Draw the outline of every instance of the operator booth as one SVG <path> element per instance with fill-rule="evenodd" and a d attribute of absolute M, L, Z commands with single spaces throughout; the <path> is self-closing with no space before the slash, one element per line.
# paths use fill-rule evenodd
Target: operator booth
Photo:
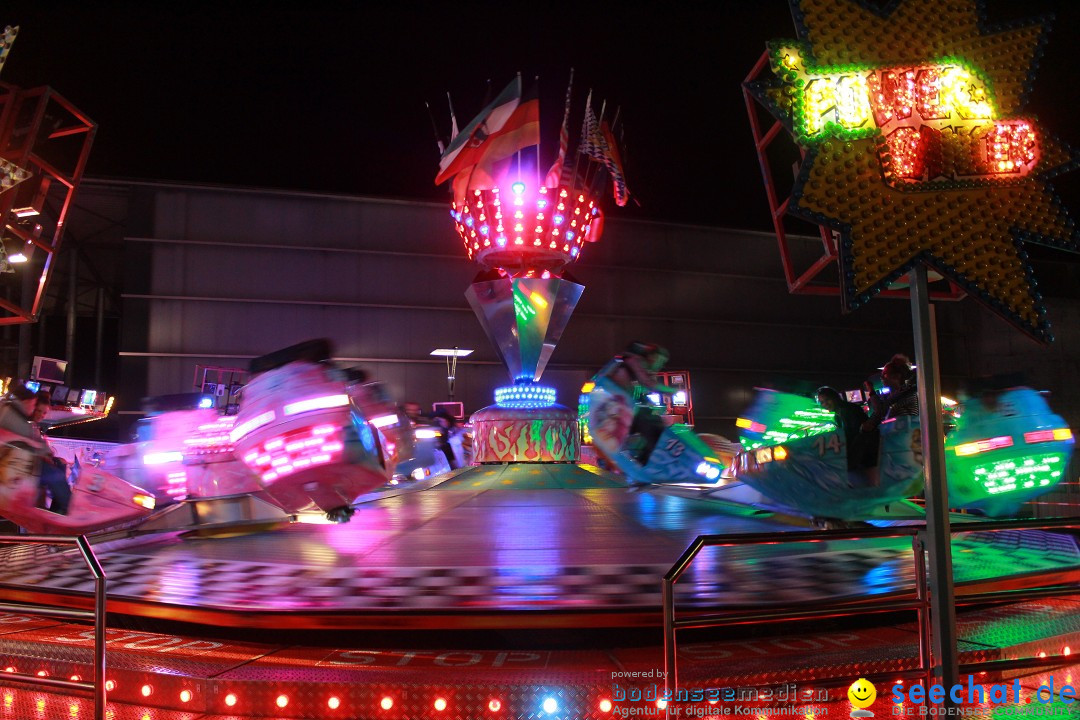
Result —
<path fill-rule="evenodd" d="M 652 393 L 648 396 L 651 403 L 661 408 L 661 414 L 666 424 L 680 423 L 690 426 L 694 425 L 693 409 L 689 371 L 661 371 L 656 374 L 659 383 L 675 389 L 671 394 Z"/>

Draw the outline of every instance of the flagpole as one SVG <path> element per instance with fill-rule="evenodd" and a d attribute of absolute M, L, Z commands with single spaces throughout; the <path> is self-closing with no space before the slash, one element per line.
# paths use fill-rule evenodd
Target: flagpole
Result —
<path fill-rule="evenodd" d="M 438 132 L 436 123 L 429 103 L 425 100 L 425 106 L 427 109 L 436 141 L 440 156 L 441 157 L 445 152 L 445 146 Z"/>
<path fill-rule="evenodd" d="M 570 69 L 564 107 L 564 116 L 560 125 L 559 138 L 559 144 L 556 158 L 552 165 L 552 171 L 558 164 L 558 176 L 556 180 L 556 187 L 562 184 L 562 180 L 565 176 L 566 162 L 566 155 L 569 148 L 569 130 L 568 126 L 571 108 L 574 68 Z M 547 175 L 545 175 L 544 184 L 547 185 Z M 567 138 L 564 143 L 563 137 Z"/>
<path fill-rule="evenodd" d="M 576 188 L 578 177 L 578 172 L 581 153 L 581 142 L 584 137 L 585 131 L 585 127 L 588 115 L 588 110 L 591 106 L 591 98 L 592 90 L 590 87 L 587 97 L 585 114 L 583 120 L 583 125 L 580 139 L 575 153 L 574 168 L 570 184 L 571 189 Z M 582 188 L 586 187 L 583 183 Z"/>
<path fill-rule="evenodd" d="M 514 158 L 516 166 L 516 177 L 515 181 L 520 181 L 521 177 L 520 166 L 520 148 L 514 152 Z M 525 92 L 521 77 L 521 73 L 519 70 L 517 74 L 519 89 L 519 104 L 520 102 L 520 98 L 523 97 Z M 492 167 L 493 173 L 494 171 L 494 167 Z"/>

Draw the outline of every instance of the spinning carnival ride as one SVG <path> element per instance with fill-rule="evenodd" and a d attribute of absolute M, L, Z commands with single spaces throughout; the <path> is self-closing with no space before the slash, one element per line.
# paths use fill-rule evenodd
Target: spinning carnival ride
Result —
<path fill-rule="evenodd" d="M 581 143 L 574 156 L 587 155 L 585 162 L 567 162 L 570 91 L 569 87 L 558 159 L 542 179 L 537 165 L 522 167 L 521 149 L 539 145 L 539 111 L 536 97 L 523 97 L 520 75 L 450 142 L 442 157 L 436 183 L 452 180 L 454 195 L 450 213 L 468 256 L 482 267 L 466 295 L 482 327 L 506 366 L 513 384 L 495 389 L 496 403 L 473 414 L 475 462 L 575 462 L 580 455 L 576 412 L 555 403 L 555 389 L 538 383 L 584 288 L 565 269 L 580 256 L 585 243 L 599 241 L 603 218 L 597 194 L 606 173 L 612 177 L 617 204 L 625 204 L 627 195 L 616 144 L 607 123 L 597 119 L 588 103 Z M 604 168 L 590 180 L 590 169 L 594 163 Z"/>
<path fill-rule="evenodd" d="M 199 394 L 161 399 L 170 407 L 141 421 L 139 441 L 117 449 L 107 458 L 105 466 L 147 487 L 161 504 L 189 501 L 175 510 L 181 526 L 207 521 L 273 520 L 314 508 L 341 522 L 352 516 L 351 504 L 359 495 L 388 483 L 399 460 L 412 456 L 411 426 L 380 386 L 349 370 L 331 365 L 329 341 L 312 340 L 252 360 L 252 378 L 242 391 L 238 415 L 223 415 L 212 407 L 198 407 Z"/>
<path fill-rule="evenodd" d="M 880 424 L 876 463 L 864 467 L 848 462 L 849 447 L 845 434 L 836 428 L 831 414 L 806 397 L 769 390 L 759 390 L 754 402 L 737 421 L 744 450 L 737 455 L 733 468 L 737 479 L 764 496 L 758 501 L 730 486 L 714 494 L 733 500 L 778 505 L 820 519 L 857 520 L 922 512 L 906 501 L 922 492 L 924 482 L 919 418 L 904 415 Z M 1052 412 L 1042 394 L 1025 387 L 1013 387 L 968 400 L 953 409 L 955 428 L 945 437 L 949 507 L 996 517 L 1014 516 L 1025 501 L 1052 491 L 1063 479 L 1074 441 L 1071 431 L 1060 416 Z"/>

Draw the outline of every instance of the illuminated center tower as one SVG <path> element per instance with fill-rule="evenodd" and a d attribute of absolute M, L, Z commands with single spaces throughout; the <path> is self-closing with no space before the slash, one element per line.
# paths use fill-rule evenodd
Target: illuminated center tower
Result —
<path fill-rule="evenodd" d="M 471 418 L 474 428 L 474 457 L 478 463 L 507 462 L 575 462 L 579 455 L 579 440 L 576 413 L 556 403 L 556 390 L 539 382 L 548 361 L 585 287 L 569 277 L 564 268 L 578 258 L 585 242 L 598 240 L 602 217 L 598 204 L 586 189 L 568 187 L 536 187 L 517 180 L 507 187 L 468 191 L 460 207 L 454 206 L 451 213 L 470 258 L 483 268 L 465 295 L 507 368 L 512 384 L 495 389 L 495 404 L 477 412 Z"/>

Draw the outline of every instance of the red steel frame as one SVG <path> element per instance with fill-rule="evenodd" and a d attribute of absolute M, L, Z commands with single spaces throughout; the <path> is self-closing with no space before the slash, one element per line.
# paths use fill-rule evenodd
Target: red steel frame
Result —
<path fill-rule="evenodd" d="M 748 84 L 758 80 L 769 66 L 769 52 L 765 51 L 752 69 L 743 84 L 743 93 L 771 213 L 774 228 L 778 241 L 785 278 L 790 293 L 810 295 L 840 295 L 840 286 L 811 283 L 832 263 L 838 260 L 839 254 L 836 240 L 831 229 L 823 225 L 818 225 L 823 247 L 823 255 L 800 275 L 794 268 L 783 218 L 787 214 L 790 202 L 790 196 L 780 199 L 774 182 L 771 168 L 766 154 L 769 147 L 785 129 L 778 119 L 765 132 L 753 105 L 757 100 L 749 89 Z M 961 288 L 949 280 L 949 290 L 930 292 L 930 298 L 938 300 L 961 300 L 966 294 Z M 908 289 L 890 289 L 880 293 L 880 297 L 909 298 Z M 800 152 L 804 158 L 806 153 L 800 147 Z"/>
<path fill-rule="evenodd" d="M 0 157 L 32 172 L 34 177 L 24 182 L 32 183 L 37 178 L 48 177 L 63 188 L 63 199 L 54 217 L 50 212 L 50 219 L 55 220 L 55 228 L 50 238 L 38 238 L 8 221 L 16 196 L 16 189 L 0 194 L 0 219 L 5 231 L 24 241 L 31 243 L 45 255 L 32 304 L 28 307 L 0 298 L 0 326 L 35 322 L 41 310 L 55 256 L 60 247 L 66 216 L 83 175 L 97 126 L 91 119 L 50 87 L 44 86 L 27 90 L 5 83 L 0 83 Z M 82 135 L 82 143 L 72 167 L 56 167 L 36 151 L 39 140 L 49 141 L 74 135 Z M 22 139 L 15 138 L 16 120 L 28 117 L 23 108 L 32 107 L 27 131 Z M 47 114 L 50 118 L 61 118 L 64 123 L 41 136 Z"/>

